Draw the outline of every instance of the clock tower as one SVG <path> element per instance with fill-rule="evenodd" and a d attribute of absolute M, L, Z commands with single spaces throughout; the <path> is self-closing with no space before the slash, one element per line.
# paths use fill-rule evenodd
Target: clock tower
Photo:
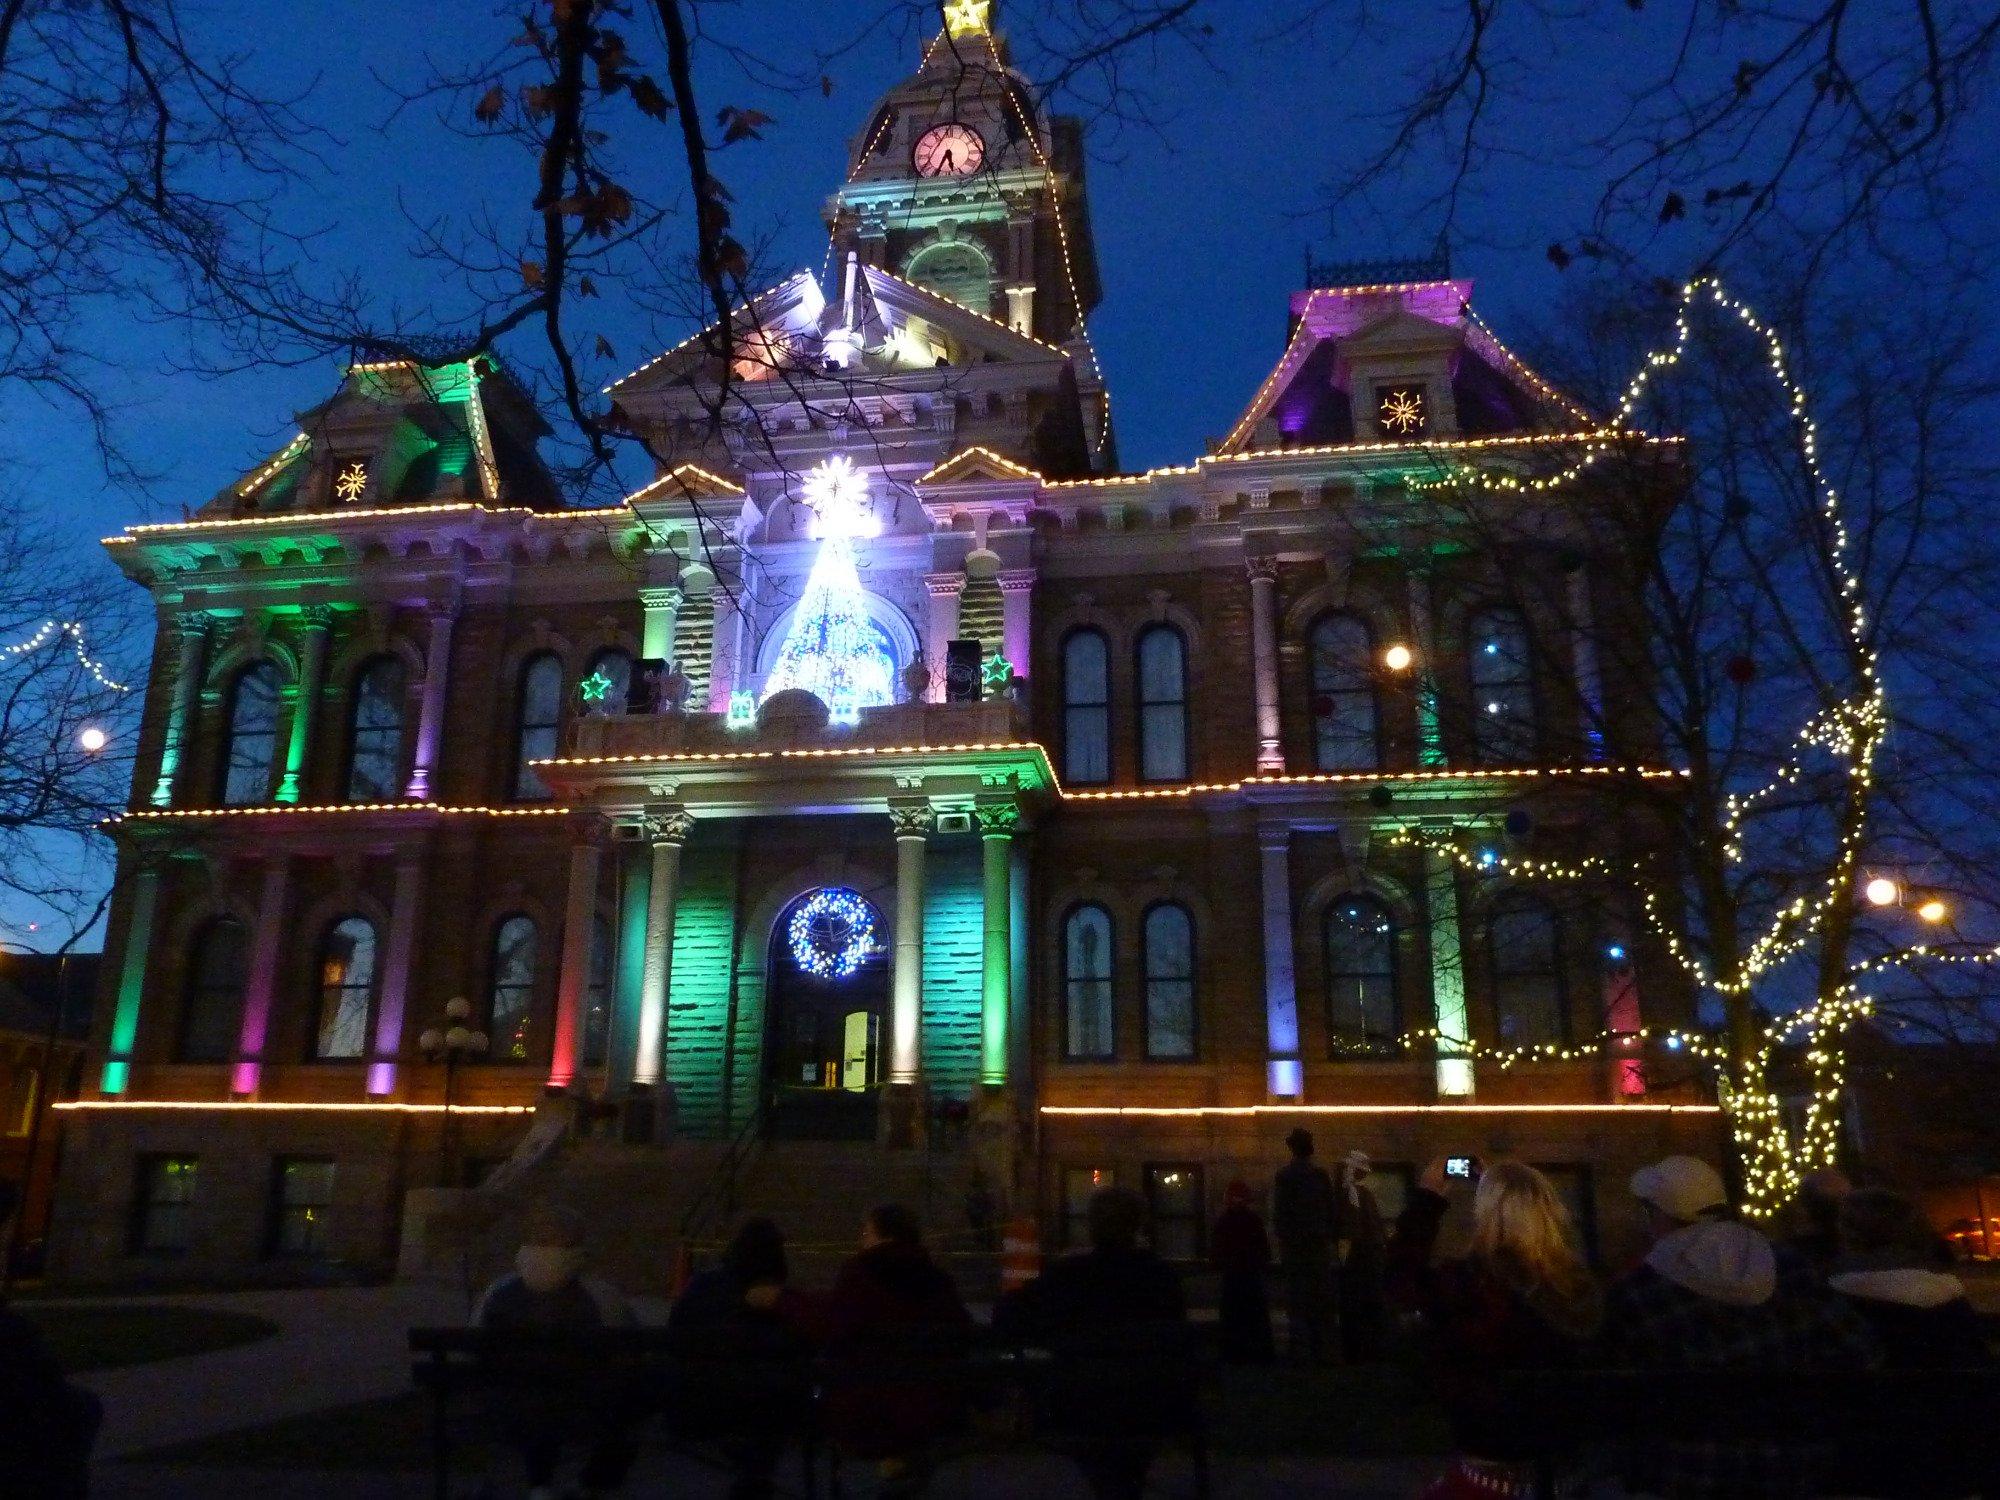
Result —
<path fill-rule="evenodd" d="M 890 271 L 1035 338 L 1079 352 L 1079 384 L 1090 385 L 1097 375 L 1082 340 L 1083 321 L 1099 299 L 1097 267 L 1085 202 L 1080 122 L 1041 112 L 1026 81 L 1009 64 L 1005 42 L 992 29 L 992 0 L 947 0 L 943 27 L 927 46 L 918 71 L 882 98 L 851 151 L 847 180 L 830 200 L 828 211 L 839 259 L 853 250 L 863 264 Z"/>

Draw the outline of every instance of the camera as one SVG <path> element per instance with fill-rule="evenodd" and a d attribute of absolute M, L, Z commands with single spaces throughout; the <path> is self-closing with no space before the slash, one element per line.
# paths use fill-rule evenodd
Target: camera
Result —
<path fill-rule="evenodd" d="M 1447 1178 L 1467 1181 L 1471 1181 L 1475 1175 L 1475 1158 L 1465 1155 L 1447 1156 L 1445 1166 L 1445 1174 Z"/>

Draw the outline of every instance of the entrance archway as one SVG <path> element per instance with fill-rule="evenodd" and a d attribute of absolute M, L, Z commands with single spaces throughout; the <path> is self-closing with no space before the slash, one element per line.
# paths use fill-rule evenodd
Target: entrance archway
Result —
<path fill-rule="evenodd" d="M 869 1139 L 875 1131 L 876 1093 L 887 1074 L 889 970 L 886 928 L 877 909 L 851 888 L 830 885 L 803 893 L 782 911 L 772 929 L 766 1006 L 765 1085 L 770 1133 L 784 1138 Z"/>

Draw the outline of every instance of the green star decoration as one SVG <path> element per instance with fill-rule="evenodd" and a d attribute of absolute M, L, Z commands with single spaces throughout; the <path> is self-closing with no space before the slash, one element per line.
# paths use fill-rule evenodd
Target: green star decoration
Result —
<path fill-rule="evenodd" d="M 1004 656 L 995 654 L 986 661 L 983 671 L 983 681 L 986 688 L 997 691 L 1004 688 L 1010 683 L 1013 676 L 1013 669 L 1010 662 Z"/>
<path fill-rule="evenodd" d="M 612 679 L 598 669 L 579 683 L 580 696 L 583 702 L 604 702 L 614 684 Z"/>

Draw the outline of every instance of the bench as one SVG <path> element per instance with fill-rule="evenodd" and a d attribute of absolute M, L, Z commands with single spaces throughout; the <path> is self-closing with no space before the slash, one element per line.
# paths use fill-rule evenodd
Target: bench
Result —
<path fill-rule="evenodd" d="M 959 1354 L 938 1357 L 913 1346 L 799 1361 L 693 1358 L 677 1353 L 663 1328 L 500 1330 L 456 1327 L 410 1330 L 414 1383 L 430 1395 L 433 1494 L 447 1500 L 452 1466 L 452 1412 L 455 1399 L 559 1391 L 567 1401 L 595 1392 L 612 1401 L 638 1391 L 658 1396 L 650 1410 L 666 1413 L 672 1450 L 713 1465 L 728 1465 L 719 1450 L 671 1433 L 670 1391 L 724 1387 L 768 1364 L 773 1382 L 802 1380 L 810 1392 L 799 1437 L 802 1493 L 817 1496 L 821 1454 L 828 1456 L 831 1491 L 839 1495 L 839 1456 L 821 1420 L 828 1406 L 855 1389 L 917 1383 L 958 1393 L 970 1408 L 996 1407 L 1012 1395 L 1027 1419 L 1015 1437 L 1001 1445 L 1067 1453 L 1104 1432 L 1080 1430 L 1065 1417 L 1077 1410 L 1075 1392 L 1086 1390 L 1140 1390 L 1162 1393 L 1162 1399 L 1144 1404 L 1123 1435 L 1190 1451 L 1201 1495 L 1209 1494 L 1209 1440 L 1200 1389 L 1206 1367 L 1191 1332 L 1172 1350 L 1153 1338 L 1134 1348 L 1054 1352 L 1003 1341 L 975 1329 Z"/>

